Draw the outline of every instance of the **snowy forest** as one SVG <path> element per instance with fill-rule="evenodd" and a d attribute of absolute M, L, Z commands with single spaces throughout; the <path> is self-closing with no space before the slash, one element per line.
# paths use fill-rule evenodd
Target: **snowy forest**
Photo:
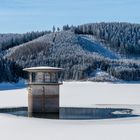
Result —
<path fill-rule="evenodd" d="M 121 23 L 98 23 L 96 24 L 87 24 L 79 26 L 75 29 L 75 33 L 80 34 L 90 34 L 95 36 L 98 40 L 103 42 L 106 46 L 115 51 L 119 53 L 121 53 L 127 55 L 140 55 L 140 26 L 139 24 Z"/>
<path fill-rule="evenodd" d="M 27 78 L 27 74 L 21 70 L 26 67 L 37 66 L 54 66 L 64 68 L 64 72 L 59 76 L 65 80 L 80 80 L 103 81 L 139 81 L 140 79 L 140 24 L 121 23 L 117 23 L 96 23 L 80 25 L 78 26 L 64 25 L 62 29 L 57 27 L 53 26 L 52 31 L 33 32 L 22 34 L 0 34 L 0 82 L 17 82 L 21 78 Z"/>

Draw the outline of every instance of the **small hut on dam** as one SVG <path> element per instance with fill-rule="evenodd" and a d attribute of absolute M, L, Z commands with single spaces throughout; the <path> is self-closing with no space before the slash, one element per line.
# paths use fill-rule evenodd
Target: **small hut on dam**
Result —
<path fill-rule="evenodd" d="M 29 76 L 28 91 L 28 112 L 31 113 L 55 113 L 59 112 L 59 85 L 63 84 L 62 83 L 62 80 L 60 83 L 58 76 L 59 73 L 63 70 L 62 68 L 52 67 L 29 67 L 31 68 L 26 68 L 22 70 L 29 72 Z"/>

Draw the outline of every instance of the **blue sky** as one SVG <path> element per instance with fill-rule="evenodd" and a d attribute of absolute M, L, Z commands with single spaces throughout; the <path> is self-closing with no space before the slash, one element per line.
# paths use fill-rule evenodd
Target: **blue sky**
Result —
<path fill-rule="evenodd" d="M 4 33 L 11 32 L 15 33 L 16 32 L 18 33 L 31 31 L 52 29 L 53 25 L 61 27 L 66 24 L 75 25 L 86 23 L 99 22 L 111 22 L 116 21 L 123 22 L 140 23 L 140 13 L 139 15 L 140 8 L 140 0 L 0 0 L 0 33 Z"/>

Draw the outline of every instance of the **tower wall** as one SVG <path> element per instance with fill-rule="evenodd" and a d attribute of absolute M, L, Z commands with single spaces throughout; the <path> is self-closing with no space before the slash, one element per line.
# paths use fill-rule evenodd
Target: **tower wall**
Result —
<path fill-rule="evenodd" d="M 31 113 L 46 113 L 59 112 L 59 84 L 41 85 L 37 84 L 39 85 L 29 85 L 28 91 L 29 89 L 28 96 L 28 112 Z"/>

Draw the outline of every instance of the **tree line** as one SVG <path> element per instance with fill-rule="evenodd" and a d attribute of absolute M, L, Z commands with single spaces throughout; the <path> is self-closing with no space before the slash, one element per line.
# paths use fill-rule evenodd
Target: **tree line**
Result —
<path fill-rule="evenodd" d="M 105 44 L 105 46 L 109 47 L 110 49 L 114 50 L 119 53 L 127 55 L 140 55 L 140 24 L 122 23 L 116 23 L 118 22 L 111 23 L 107 23 L 101 22 L 103 23 L 97 23 L 80 25 L 74 28 L 76 34 L 88 34 L 93 35 L 97 38 L 96 39 Z"/>
<path fill-rule="evenodd" d="M 50 31 L 44 31 L 38 32 L 38 31 L 36 32 L 29 32 L 22 34 L 10 34 L 12 33 L 6 34 L 0 34 L 0 51 L 3 51 L 18 45 L 31 41 L 35 39 L 48 33 L 50 33 Z"/>
<path fill-rule="evenodd" d="M 22 45 L 16 49 L 11 49 L 8 53 L 6 57 L 7 60 L 15 63 L 15 65 L 21 68 L 27 67 L 38 66 L 50 66 L 61 67 L 65 69 L 63 73 L 59 76 L 65 80 L 85 80 L 92 76 L 92 73 L 98 69 L 102 69 L 101 70 L 106 72 L 120 80 L 129 80 L 127 81 L 136 80 L 140 80 L 140 65 L 138 61 L 132 60 L 116 59 L 112 59 L 106 58 L 95 52 L 90 52 L 89 50 L 83 49 L 80 42 L 79 41 L 79 36 L 81 35 L 78 35 L 71 31 L 67 30 L 67 31 L 56 32 L 48 34 L 31 42 Z M 21 75 L 24 76 L 24 74 Z"/>

